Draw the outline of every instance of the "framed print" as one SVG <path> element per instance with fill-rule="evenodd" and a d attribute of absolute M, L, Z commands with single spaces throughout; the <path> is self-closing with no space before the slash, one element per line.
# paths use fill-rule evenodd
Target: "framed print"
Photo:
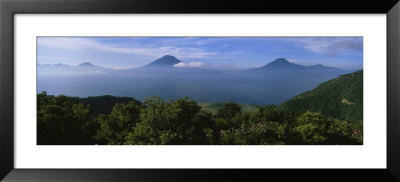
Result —
<path fill-rule="evenodd" d="M 297 3 L 287 1 L 245 2 L 178 1 L 118 1 L 101 0 L 96 2 L 88 1 L 1 1 L 1 108 L 0 112 L 1 148 L 1 178 L 7 181 L 33 180 L 116 181 L 156 181 L 169 179 L 173 181 L 217 181 L 232 178 L 254 181 L 267 178 L 276 181 L 300 180 L 305 181 L 338 181 L 345 180 L 399 181 L 398 114 L 399 6 L 397 1 L 380 2 L 336 1 L 326 2 L 308 1 Z"/>

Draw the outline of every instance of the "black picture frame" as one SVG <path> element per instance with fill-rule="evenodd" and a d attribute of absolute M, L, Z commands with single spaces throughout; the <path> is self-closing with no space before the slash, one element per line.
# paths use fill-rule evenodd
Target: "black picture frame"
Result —
<path fill-rule="evenodd" d="M 399 99 L 400 86 L 399 82 L 400 74 L 400 31 L 400 4 L 397 0 L 375 1 L 369 0 L 304 0 L 300 1 L 288 0 L 221 0 L 217 1 L 205 0 L 91 0 L 0 0 L 0 119 L 0 179 L 7 181 L 226 181 L 231 179 L 245 181 L 359 181 L 400 181 L 400 124 Z M 379 13 L 387 15 L 387 160 L 387 169 L 381 169 L 98 169 L 14 169 L 14 162 L 14 19 L 13 15 L 21 13 L 68 13 L 72 14 L 79 13 L 198 13 L 295 13 L 315 13 L 317 17 L 319 13 Z"/>

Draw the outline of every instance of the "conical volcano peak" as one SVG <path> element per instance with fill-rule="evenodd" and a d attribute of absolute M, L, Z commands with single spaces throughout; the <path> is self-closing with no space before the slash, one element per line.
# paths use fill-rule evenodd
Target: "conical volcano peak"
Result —
<path fill-rule="evenodd" d="M 272 67 L 279 66 L 283 66 L 294 65 L 294 63 L 289 62 L 287 59 L 283 58 L 278 58 L 273 61 L 267 64 L 266 66 L 271 66 L 269 67 L 274 66 Z"/>
<path fill-rule="evenodd" d="M 278 58 L 276 59 L 269 64 L 274 63 L 290 63 L 287 59 L 283 58 Z"/>
<path fill-rule="evenodd" d="M 165 55 L 161 58 L 172 58 L 176 59 L 176 57 L 171 55 Z"/>
<path fill-rule="evenodd" d="M 167 67 L 172 66 L 181 62 L 183 62 L 179 60 L 174 56 L 168 55 L 164 55 L 164 56 L 154 61 L 147 65 L 145 66 L 148 67 L 158 67 L 162 66 L 163 67 Z"/>
<path fill-rule="evenodd" d="M 88 62 L 84 62 L 84 63 L 77 65 L 80 66 L 94 66 L 94 65 Z"/>
<path fill-rule="evenodd" d="M 261 68 L 261 69 L 265 69 L 273 71 L 293 70 L 299 70 L 304 68 L 304 66 L 292 63 L 287 60 L 288 59 L 282 58 L 278 58 L 273 61 L 262 67 Z"/>

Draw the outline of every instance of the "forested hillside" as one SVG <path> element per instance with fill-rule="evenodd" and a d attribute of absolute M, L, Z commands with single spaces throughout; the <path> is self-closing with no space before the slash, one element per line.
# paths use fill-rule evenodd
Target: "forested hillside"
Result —
<path fill-rule="evenodd" d="M 296 96 L 280 105 L 279 109 L 303 112 L 308 111 L 321 113 L 327 116 L 343 120 L 352 121 L 363 121 L 363 70 L 344 75 L 321 84 L 319 86 L 312 90 Z"/>
<path fill-rule="evenodd" d="M 362 144 L 362 122 L 348 122 L 325 116 L 319 113 L 306 111 L 298 112 L 279 110 L 274 105 L 260 106 L 248 111 L 243 111 L 242 107 L 235 103 L 220 103 L 216 112 L 213 113 L 202 109 L 197 102 L 186 98 L 175 100 L 166 100 L 153 96 L 145 99 L 142 103 L 125 98 L 107 96 L 82 99 L 74 97 L 48 95 L 45 91 L 37 95 L 37 145 L 91 145 L 95 144 L 104 145 L 285 145 L 308 145 L 312 144 L 331 145 Z M 107 103 L 107 107 L 94 106 L 100 103 Z M 111 103 L 115 103 L 109 113 L 107 108 Z"/>

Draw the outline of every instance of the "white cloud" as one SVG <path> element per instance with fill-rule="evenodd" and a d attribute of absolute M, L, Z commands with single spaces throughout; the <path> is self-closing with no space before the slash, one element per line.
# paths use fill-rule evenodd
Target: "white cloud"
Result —
<path fill-rule="evenodd" d="M 182 63 L 175 64 L 174 67 L 189 68 L 202 68 L 216 70 L 237 70 L 244 69 L 246 68 L 236 66 L 234 63 L 222 64 L 215 64 L 207 62 L 208 63 L 202 62 L 186 62 L 188 63 L 180 62 Z"/>
<path fill-rule="evenodd" d="M 363 42 L 362 38 L 356 37 L 320 37 L 316 38 L 295 38 L 285 39 L 294 42 L 296 42 L 305 49 L 309 50 L 316 53 L 327 55 L 350 54 L 362 54 L 363 46 Z"/>
<path fill-rule="evenodd" d="M 94 40 L 83 38 L 60 38 L 42 37 L 38 39 L 38 46 L 43 46 L 62 49 L 77 50 L 91 50 L 105 52 L 109 52 L 123 54 L 134 54 L 155 57 L 160 57 L 168 54 L 173 55 L 182 59 L 189 58 L 204 58 L 218 54 L 218 52 L 209 52 L 199 48 L 168 46 L 158 47 L 142 45 L 143 46 L 127 47 L 122 47 L 115 45 L 105 44 Z"/>
<path fill-rule="evenodd" d="M 191 62 L 187 63 L 181 62 L 179 63 L 174 65 L 174 67 L 189 67 L 193 68 L 194 67 L 203 67 L 204 65 L 204 63 L 200 62 Z"/>

